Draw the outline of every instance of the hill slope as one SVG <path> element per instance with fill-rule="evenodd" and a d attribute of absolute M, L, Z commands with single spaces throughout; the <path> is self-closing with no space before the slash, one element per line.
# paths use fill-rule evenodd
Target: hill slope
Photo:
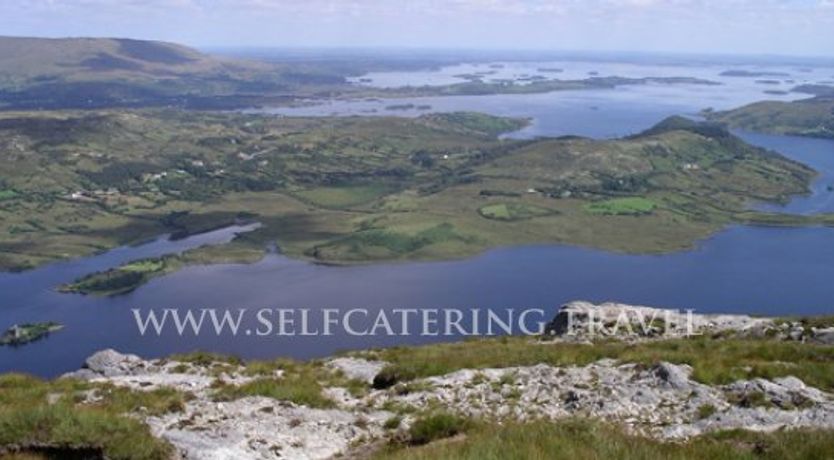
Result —
<path fill-rule="evenodd" d="M 499 131 L 518 129 L 523 121 L 463 113 L 404 118 L 282 118 L 226 113 L 167 111 L 42 112 L 1 114 L 0 126 L 0 268 L 22 268 L 87 253 L 168 232 L 189 233 L 228 224 L 243 212 L 264 225 L 236 245 L 259 253 L 276 240 L 286 255 L 330 262 L 361 262 L 462 257 L 496 246 L 549 242 L 575 244 L 626 252 L 659 252 L 683 248 L 738 219 L 749 201 L 783 201 L 806 190 L 814 172 L 794 162 L 748 145 L 714 126 L 667 120 L 646 134 L 627 139 L 601 141 L 578 139 L 498 140 Z"/>
<path fill-rule="evenodd" d="M 37 38 L 0 37 L 0 74 L 7 78 L 40 78 L 76 76 L 90 76 L 112 72 L 135 76 L 153 74 L 161 72 L 178 73 L 221 69 L 223 64 L 217 60 L 192 49 L 179 45 L 162 42 L 125 39 L 93 38 L 46 39 Z"/>
<path fill-rule="evenodd" d="M 305 69 L 292 69 L 279 64 L 214 57 L 181 45 L 163 42 L 112 38 L 78 38 L 56 39 L 0 37 L 0 108 L 87 108 L 153 106 L 171 105 L 204 108 L 247 105 L 246 99 L 297 91 L 299 85 L 326 85 L 343 83 L 343 78 L 337 75 L 306 75 Z"/>
<path fill-rule="evenodd" d="M 732 110 L 706 114 L 709 119 L 727 124 L 731 127 L 753 131 L 834 139 L 834 97 L 819 97 L 791 102 L 766 101 L 754 103 Z"/>

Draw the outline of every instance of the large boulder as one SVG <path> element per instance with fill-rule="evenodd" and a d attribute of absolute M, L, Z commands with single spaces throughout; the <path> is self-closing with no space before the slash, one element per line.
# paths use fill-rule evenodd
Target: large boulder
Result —
<path fill-rule="evenodd" d="M 86 359 L 83 368 L 79 370 L 65 375 L 65 377 L 77 378 L 86 380 L 95 378 L 131 375 L 138 369 L 143 368 L 146 363 L 143 359 L 135 355 L 129 354 L 123 354 L 111 349 L 107 349 L 95 353 Z"/>

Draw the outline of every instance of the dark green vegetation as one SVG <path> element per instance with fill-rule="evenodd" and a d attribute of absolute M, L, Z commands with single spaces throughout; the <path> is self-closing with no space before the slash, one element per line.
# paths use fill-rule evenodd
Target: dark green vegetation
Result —
<path fill-rule="evenodd" d="M 438 459 L 459 460 L 594 460 L 612 459 L 635 460 L 658 459 L 681 460 L 759 460 L 822 459 L 829 458 L 834 448 L 834 437 L 826 430 L 799 430 L 766 434 L 743 431 L 722 432 L 698 437 L 684 443 L 666 443 L 626 433 L 618 427 L 586 419 L 572 419 L 555 423 L 542 422 L 490 424 L 480 423 L 461 423 L 445 431 L 452 435 L 465 432 L 466 435 L 418 447 L 394 445 L 378 453 L 375 459 L 430 460 Z"/>
<path fill-rule="evenodd" d="M 771 378 L 793 375 L 810 385 L 829 391 L 834 390 L 834 347 L 767 340 L 751 340 L 719 339 L 704 337 L 646 343 L 625 344 L 619 341 L 597 342 L 593 345 L 536 341 L 529 338 L 488 339 L 414 347 L 397 347 L 374 352 L 374 356 L 391 363 L 382 373 L 382 377 L 392 385 L 397 382 L 450 373 L 462 369 L 499 368 L 535 365 L 541 363 L 557 366 L 581 366 L 606 358 L 650 366 L 660 361 L 691 365 L 694 369 L 693 378 L 705 384 L 726 384 L 740 379 Z"/>
<path fill-rule="evenodd" d="M 186 396 L 172 390 L 162 390 L 135 392 L 110 385 L 96 385 L 65 379 L 48 382 L 26 376 L 14 374 L 0 375 L 0 446 L 15 445 L 24 449 L 28 447 L 51 446 L 64 449 L 71 455 L 78 447 L 87 450 L 92 458 L 163 460 L 171 457 L 173 449 L 164 442 L 153 437 L 147 427 L 140 421 L 125 415 L 141 411 L 147 414 L 161 414 L 182 409 Z M 96 398 L 86 399 L 89 391 L 94 391 Z"/>
<path fill-rule="evenodd" d="M 785 227 L 808 226 L 834 226 L 834 215 L 828 214 L 793 215 L 778 213 L 755 212 L 737 213 L 737 219 L 742 223 L 750 225 L 762 226 Z"/>
<path fill-rule="evenodd" d="M 464 433 L 469 430 L 472 424 L 468 419 L 452 414 L 440 412 L 441 413 L 430 414 L 415 421 L 411 426 L 409 430 L 409 439 L 412 444 L 418 445 L 427 444 L 430 442 Z"/>
<path fill-rule="evenodd" d="M 15 346 L 23 345 L 46 337 L 51 333 L 60 330 L 63 326 L 54 322 L 39 323 L 16 325 L 11 327 L 0 336 L 0 346 L 4 345 Z"/>
<path fill-rule="evenodd" d="M 433 114 L 411 119 L 379 117 L 361 118 L 280 118 L 256 115 L 144 110 L 68 112 L 4 113 L 0 118 L 0 191 L 0 267 L 20 270 L 58 259 L 79 256 L 169 233 L 178 238 L 236 223 L 258 221 L 264 225 L 224 246 L 199 248 L 180 255 L 130 264 L 80 280 L 68 290 L 109 294 L 129 291 L 151 277 L 170 272 L 185 263 L 257 261 L 269 244 L 276 243 L 286 255 L 333 263 L 464 257 L 498 245 L 555 242 L 631 252 L 662 252 L 683 248 L 730 223 L 780 220 L 786 225 L 831 224 L 827 215 L 810 219 L 745 212 L 750 200 L 780 202 L 806 191 L 814 171 L 775 154 L 749 146 L 719 127 L 673 117 L 640 135 L 609 141 L 569 138 L 526 141 L 498 140 L 499 133 L 520 128 L 526 121 L 469 113 Z"/>
<path fill-rule="evenodd" d="M 106 270 L 85 275 L 70 283 L 59 286 L 58 291 L 66 293 L 74 293 L 87 295 L 110 296 L 115 296 L 129 293 L 154 278 L 168 274 L 188 265 L 198 265 L 228 263 L 255 263 L 262 258 L 263 252 L 236 242 L 220 247 L 206 246 L 176 254 L 168 255 L 161 257 L 137 260 Z"/>
<path fill-rule="evenodd" d="M 813 98 L 790 102 L 778 102 L 774 101 L 758 102 L 736 109 L 724 112 L 706 113 L 709 119 L 724 123 L 734 128 L 778 134 L 794 135 L 834 139 L 834 97 L 830 96 L 826 97 L 821 96 Z"/>
<path fill-rule="evenodd" d="M 64 285 L 59 288 L 60 292 L 71 293 L 90 294 L 110 296 L 125 294 L 132 291 L 153 278 L 175 270 L 174 266 L 180 266 L 177 262 L 181 259 L 178 255 L 158 258 L 138 260 L 112 269 L 87 275 L 69 284 Z"/>

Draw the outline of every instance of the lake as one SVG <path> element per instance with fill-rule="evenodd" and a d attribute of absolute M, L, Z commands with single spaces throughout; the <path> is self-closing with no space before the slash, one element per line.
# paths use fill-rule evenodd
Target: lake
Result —
<path fill-rule="evenodd" d="M 344 309 L 445 308 L 480 309 L 541 308 L 551 314 L 564 302 L 580 299 L 694 309 L 700 312 L 735 312 L 761 315 L 834 314 L 834 228 L 783 229 L 736 226 L 699 243 L 695 249 L 662 255 L 627 255 L 569 246 L 530 246 L 499 248 L 465 260 L 342 267 L 317 265 L 289 259 L 273 252 L 255 265 L 194 266 L 155 280 L 128 295 L 108 299 L 56 293 L 55 287 L 78 276 L 138 259 L 227 241 L 248 227 L 233 227 L 173 242 L 163 237 L 142 246 L 119 248 L 104 254 L 50 265 L 25 273 L 0 273 L 0 328 L 17 323 L 53 320 L 66 324 L 65 329 L 43 340 L 18 348 L 0 347 L 0 371 L 21 371 L 49 377 L 78 368 L 85 357 L 105 347 L 152 357 L 200 349 L 255 358 L 286 356 L 303 359 L 326 356 L 341 350 L 449 340 L 441 337 L 360 337 L 341 334 L 326 337 L 178 336 L 171 331 L 161 336 L 140 336 L 130 309 L 195 308 L 246 309 L 275 308 Z M 672 114 L 696 114 L 705 107 L 726 108 L 762 98 L 761 89 L 748 80 L 730 86 L 652 85 L 623 87 L 611 90 L 571 91 L 535 95 L 426 98 L 417 101 L 432 105 L 432 110 L 478 110 L 500 115 L 534 117 L 534 123 L 514 137 L 572 134 L 609 138 L 637 132 Z M 788 206 L 766 208 L 800 213 L 834 212 L 834 194 L 826 189 L 834 180 L 834 141 L 744 133 L 738 133 L 749 142 L 778 151 L 821 171 L 811 195 L 794 199 Z M 266 111 L 296 115 L 357 114 L 375 101 L 345 101 L 317 106 Z M 686 69 L 667 69 L 673 76 Z"/>

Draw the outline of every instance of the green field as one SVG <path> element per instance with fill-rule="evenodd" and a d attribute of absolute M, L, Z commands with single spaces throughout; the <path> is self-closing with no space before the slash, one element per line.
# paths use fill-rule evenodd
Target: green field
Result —
<path fill-rule="evenodd" d="M 153 259 L 151 260 L 146 260 L 134 262 L 120 267 L 120 270 L 128 272 L 150 273 L 159 271 L 165 268 L 165 262 L 160 259 Z"/>
<path fill-rule="evenodd" d="M 644 133 L 624 139 L 600 141 L 579 138 L 523 140 L 499 140 L 500 131 L 524 127 L 525 121 L 472 113 L 433 114 L 412 118 L 283 118 L 255 115 L 167 110 L 0 113 L 0 141 L 17 146 L 0 166 L 0 184 L 17 195 L 0 203 L 0 268 L 19 270 L 137 242 L 165 233 L 181 237 L 244 221 L 259 221 L 263 226 L 228 245 L 195 251 L 164 268 L 144 264 L 113 271 L 101 286 L 119 285 L 122 290 L 187 263 L 254 260 L 272 243 L 289 256 L 330 263 L 364 263 L 389 260 L 424 260 L 466 257 L 496 246 L 538 243 L 572 244 L 631 253 L 655 253 L 682 249 L 733 222 L 761 222 L 772 218 L 747 212 L 750 201 L 783 202 L 792 195 L 806 192 L 814 172 L 799 164 L 743 143 L 719 127 L 673 117 Z M 785 225 L 824 225 L 832 220 L 824 215 L 808 219 L 783 215 L 778 221 Z"/>
<path fill-rule="evenodd" d="M 652 200 L 640 197 L 631 197 L 627 198 L 619 198 L 590 203 L 584 207 L 590 214 L 613 215 L 636 215 L 649 214 L 655 209 L 656 205 Z"/>
<path fill-rule="evenodd" d="M 331 208 L 340 209 L 369 203 L 381 197 L 391 193 L 395 190 L 395 186 L 382 184 L 370 184 L 368 185 L 349 185 L 334 187 L 317 187 L 312 189 L 295 192 L 294 195 L 305 201 L 311 202 L 314 205 L 324 208 Z"/>
<path fill-rule="evenodd" d="M 500 203 L 498 204 L 493 204 L 481 207 L 478 211 L 484 218 L 502 221 L 519 221 L 554 214 L 554 211 L 536 206 L 517 203 Z"/>

